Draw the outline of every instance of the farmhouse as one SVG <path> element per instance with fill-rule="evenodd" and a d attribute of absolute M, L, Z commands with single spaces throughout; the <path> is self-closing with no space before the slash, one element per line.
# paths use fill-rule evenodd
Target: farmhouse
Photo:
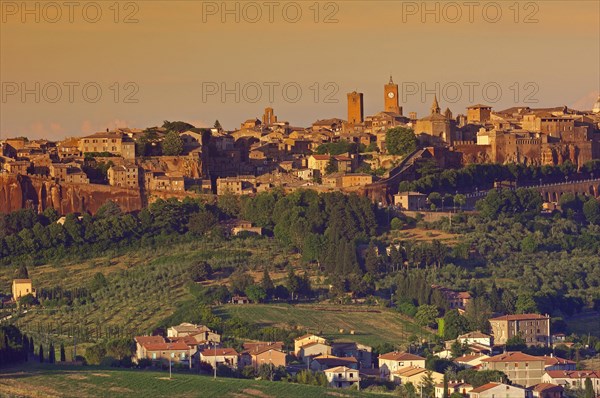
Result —
<path fill-rule="evenodd" d="M 360 381 L 360 376 L 358 371 L 344 366 L 339 366 L 337 367 L 331 368 L 324 371 L 328 381 L 329 387 L 340 388 L 344 388 L 351 387 L 358 384 Z"/>

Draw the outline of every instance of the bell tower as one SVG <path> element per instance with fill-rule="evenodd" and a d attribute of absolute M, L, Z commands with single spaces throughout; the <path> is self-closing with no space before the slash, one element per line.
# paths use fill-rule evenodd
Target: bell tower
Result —
<path fill-rule="evenodd" d="M 354 124 L 358 124 L 363 122 L 364 118 L 363 97 L 363 93 L 359 93 L 355 91 L 347 94 L 348 104 L 348 123 Z"/>
<path fill-rule="evenodd" d="M 392 112 L 397 114 L 402 115 L 402 109 L 399 105 L 398 92 L 398 85 L 393 82 L 392 76 L 390 76 L 389 83 L 384 86 L 384 112 Z"/>

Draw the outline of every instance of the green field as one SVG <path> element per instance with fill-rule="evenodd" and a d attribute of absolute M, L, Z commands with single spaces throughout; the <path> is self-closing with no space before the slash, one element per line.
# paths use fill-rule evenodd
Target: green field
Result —
<path fill-rule="evenodd" d="M 207 398 L 212 397 L 230 397 L 243 398 L 276 397 L 302 398 L 307 397 L 375 397 L 380 395 L 361 393 L 354 391 L 336 390 L 313 386 L 307 386 L 284 382 L 273 382 L 242 379 L 219 378 L 215 380 L 208 376 L 185 374 L 173 374 L 173 378 L 169 380 L 167 371 L 159 372 L 154 371 L 120 370 L 97 368 L 64 368 L 48 365 L 31 365 L 9 370 L 0 370 L 0 396 L 36 397 L 74 397 L 78 398 L 95 397 L 157 397 L 178 396 Z"/>
<path fill-rule="evenodd" d="M 150 331 L 164 318 L 172 314 L 179 303 L 192 298 L 185 285 L 190 282 L 188 268 L 199 261 L 209 261 L 216 270 L 211 283 L 227 285 L 229 272 L 237 267 L 245 267 L 249 273 L 259 280 L 262 275 L 260 264 L 281 264 L 286 258 L 294 264 L 295 258 L 277 247 L 276 241 L 264 239 L 249 239 L 230 242 L 190 242 L 149 249 L 133 250 L 126 255 L 115 255 L 109 252 L 103 257 L 71 263 L 50 264 L 28 268 L 36 290 L 58 286 L 67 289 L 87 286 L 95 273 L 100 272 L 107 277 L 108 287 L 93 294 L 93 300 L 68 306 L 55 306 L 51 308 L 32 308 L 18 320 L 18 325 L 26 331 L 36 330 L 38 324 L 52 323 L 54 331 L 60 326 L 63 331 L 76 324 L 93 329 L 96 325 L 121 326 L 140 333 Z M 13 270 L 7 267 L 0 270 L 0 291 L 9 291 Z M 276 282 L 284 275 L 284 271 L 274 270 L 272 277 Z"/>
<path fill-rule="evenodd" d="M 282 326 L 294 324 L 304 328 L 313 333 L 321 333 L 329 339 L 355 341 L 372 346 L 387 342 L 397 345 L 405 344 L 410 336 L 414 335 L 426 337 L 429 332 L 422 329 L 407 318 L 392 310 L 377 307 L 359 306 L 324 305 L 320 304 L 284 305 L 249 304 L 247 305 L 226 305 L 215 308 L 215 313 L 223 318 L 232 317 L 240 317 L 256 324 L 260 327 L 271 326 Z M 345 330 L 340 334 L 340 329 Z M 353 330 L 354 334 L 349 333 Z"/>

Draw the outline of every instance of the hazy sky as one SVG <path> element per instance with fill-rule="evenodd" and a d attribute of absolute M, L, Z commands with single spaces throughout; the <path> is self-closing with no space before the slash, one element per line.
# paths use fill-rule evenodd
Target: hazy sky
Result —
<path fill-rule="evenodd" d="M 600 1 L 503 1 L 411 2 L 393 1 L 283 2 L 121 1 L 74 2 L 72 8 L 64 3 L 29 2 L 26 9 L 18 2 L 2 0 L 0 28 L 0 79 L 2 83 L 0 138 L 18 135 L 55 139 L 118 127 L 143 127 L 163 124 L 163 120 L 183 120 L 199 126 L 210 126 L 218 118 L 226 129 L 235 129 L 245 119 L 261 116 L 264 108 L 271 105 L 279 118 L 297 126 L 306 126 L 318 119 L 333 117 L 346 118 L 346 93 L 355 90 L 365 93 L 365 115 L 383 110 L 383 88 L 391 73 L 400 87 L 404 114 L 415 110 L 420 117 L 428 113 L 437 84 L 441 109 L 450 108 L 456 116 L 472 103 L 490 103 L 496 110 L 522 104 L 532 107 L 569 105 L 589 110 L 600 90 Z"/>

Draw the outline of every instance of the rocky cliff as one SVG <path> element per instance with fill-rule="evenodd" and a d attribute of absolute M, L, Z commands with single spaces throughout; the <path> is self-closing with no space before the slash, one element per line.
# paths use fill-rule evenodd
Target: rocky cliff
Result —
<path fill-rule="evenodd" d="M 29 176 L 6 174 L 0 174 L 0 212 L 9 212 L 25 208 L 31 208 L 42 211 L 50 207 L 54 208 L 61 214 L 89 212 L 93 214 L 107 201 L 111 200 L 116 203 L 126 212 L 142 209 L 142 200 L 139 190 L 93 184 L 78 184 L 58 183 L 52 179 Z"/>

